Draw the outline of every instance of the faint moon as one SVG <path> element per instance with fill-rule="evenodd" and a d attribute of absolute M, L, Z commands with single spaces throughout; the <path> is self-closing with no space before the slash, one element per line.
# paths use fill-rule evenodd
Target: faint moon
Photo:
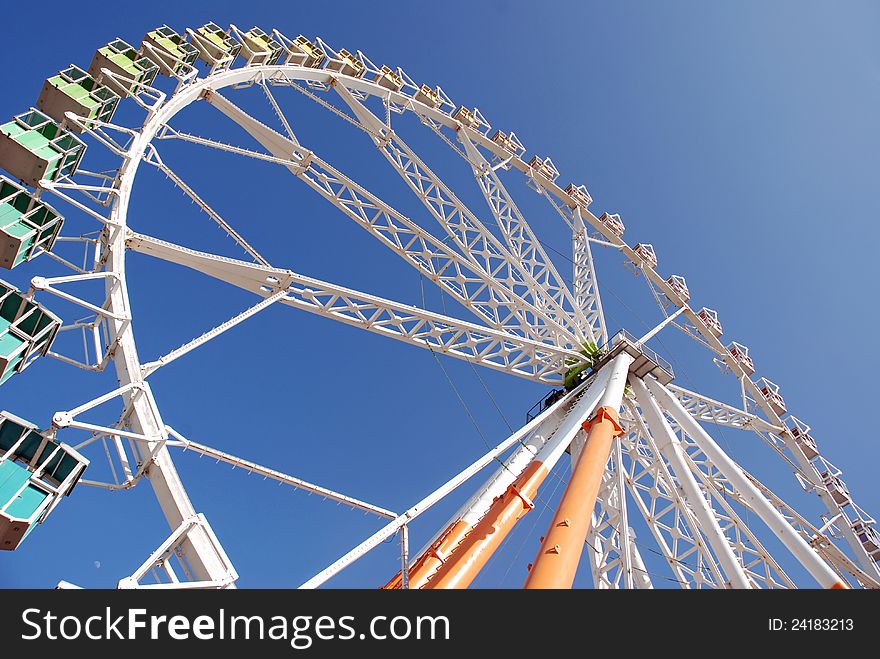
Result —
<path fill-rule="evenodd" d="M 94 565 L 96 569 L 100 569 L 101 567 L 101 562 L 96 560 L 95 562 L 94 560 Z"/>

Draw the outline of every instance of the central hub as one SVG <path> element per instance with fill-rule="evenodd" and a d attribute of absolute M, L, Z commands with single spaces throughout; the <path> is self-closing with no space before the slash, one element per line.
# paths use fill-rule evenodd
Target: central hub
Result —
<path fill-rule="evenodd" d="M 629 368 L 629 372 L 642 379 L 647 375 L 652 375 L 663 385 L 670 383 L 674 378 L 674 372 L 670 364 L 651 349 L 639 343 L 637 339 L 625 330 L 621 330 L 612 337 L 606 346 L 606 352 L 592 365 L 592 371 L 596 372 L 621 353 L 626 352 L 634 358 Z"/>

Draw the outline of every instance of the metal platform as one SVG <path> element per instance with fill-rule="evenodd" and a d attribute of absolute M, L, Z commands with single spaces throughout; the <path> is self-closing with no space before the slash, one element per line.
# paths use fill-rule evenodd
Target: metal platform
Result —
<path fill-rule="evenodd" d="M 637 377 L 643 378 L 647 375 L 652 375 L 663 385 L 670 383 L 674 378 L 674 372 L 670 364 L 651 349 L 638 343 L 638 340 L 625 330 L 621 330 L 613 336 L 606 347 L 607 352 L 595 363 L 592 370 L 595 372 L 599 370 L 607 363 L 623 352 L 627 353 L 634 358 L 629 370 Z"/>

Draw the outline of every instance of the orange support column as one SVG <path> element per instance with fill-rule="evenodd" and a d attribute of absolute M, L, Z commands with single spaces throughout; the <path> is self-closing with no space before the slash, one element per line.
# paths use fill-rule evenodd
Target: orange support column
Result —
<path fill-rule="evenodd" d="M 443 564 L 423 587 L 430 589 L 467 588 L 519 519 L 534 507 L 533 500 L 539 487 L 549 472 L 546 466 L 538 460 L 534 460 L 507 490 L 502 496 L 495 500 L 485 515 L 465 537 L 447 562 Z"/>
<path fill-rule="evenodd" d="M 588 436 L 548 531 L 524 585 L 528 589 L 571 589 L 583 549 L 605 468 L 609 459 L 614 437 L 622 433 L 617 410 L 608 406 L 600 408 L 594 416 L 583 424 Z"/>
<path fill-rule="evenodd" d="M 441 536 L 422 554 L 409 570 L 409 589 L 421 589 L 461 542 L 472 527 L 464 520 L 460 519 L 447 528 Z M 400 589 L 402 585 L 402 577 L 399 572 L 394 578 L 385 585 L 382 589 Z"/>

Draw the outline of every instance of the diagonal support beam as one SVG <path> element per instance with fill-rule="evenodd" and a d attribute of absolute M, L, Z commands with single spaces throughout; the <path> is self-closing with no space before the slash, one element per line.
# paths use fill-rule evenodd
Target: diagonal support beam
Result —
<path fill-rule="evenodd" d="M 737 408 L 675 385 L 670 384 L 667 388 L 689 414 L 698 420 L 735 428 L 752 430 L 760 432 L 777 433 L 784 432 L 785 428 L 770 423 L 755 415 Z"/>
<path fill-rule="evenodd" d="M 521 265 L 536 280 L 552 301 L 555 309 L 568 309 L 572 311 L 579 342 L 589 341 L 597 342 L 596 335 L 585 317 L 582 307 L 576 303 L 570 290 L 556 269 L 540 242 L 492 166 L 469 137 L 467 128 L 463 127 L 458 130 L 458 138 L 464 147 L 468 161 L 471 166 L 482 193 L 511 252 Z"/>
<path fill-rule="evenodd" d="M 752 584 L 722 530 L 710 502 L 703 494 L 687 462 L 686 456 L 676 436 L 665 419 L 657 402 L 649 393 L 640 379 L 633 377 L 630 382 L 642 411 L 648 429 L 651 434 L 658 449 L 670 465 L 687 504 L 691 509 L 699 522 L 701 531 L 712 548 L 731 587 L 743 589 L 751 588 Z"/>
<path fill-rule="evenodd" d="M 247 471 L 312 494 L 316 494 L 330 500 L 386 518 L 393 519 L 397 517 L 396 513 L 386 509 L 273 469 L 228 453 L 212 447 L 189 440 L 181 435 L 169 426 L 167 429 L 170 435 L 175 437 L 176 441 L 168 442 L 168 446 L 177 446 L 188 452 L 192 452 Z"/>
<path fill-rule="evenodd" d="M 300 586 L 301 589 L 314 589 L 321 585 L 384 541 L 395 534 L 398 529 L 412 521 L 440 501 L 465 482 L 473 477 L 515 445 L 521 442 L 550 416 L 567 405 L 570 401 L 582 391 L 575 390 L 528 423 L 420 501 L 335 562 Z"/>
<path fill-rule="evenodd" d="M 572 240 L 573 274 L 575 306 L 584 318 L 586 326 L 596 338 L 597 343 L 604 345 L 609 340 L 598 285 L 589 237 L 581 216 L 579 206 L 573 210 L 567 209 L 573 219 Z"/>
<path fill-rule="evenodd" d="M 724 583 L 723 575 L 700 532 L 694 513 L 686 504 L 665 461 L 660 454 L 633 401 L 627 400 L 622 418 L 628 432 L 620 437 L 622 451 L 628 463 L 624 463 L 626 483 L 636 507 L 642 515 L 675 578 L 682 588 L 721 588 Z"/>
<path fill-rule="evenodd" d="M 570 339 L 577 336 L 578 328 L 570 313 L 563 308 L 561 299 L 557 300 L 546 286 L 535 278 L 536 271 L 516 251 L 510 252 L 454 193 L 395 132 L 364 106 L 341 81 L 334 79 L 331 86 L 349 107 L 381 153 L 461 251 L 476 265 L 491 274 L 513 294 L 529 301 L 542 312 L 539 320 L 548 327 L 540 329 L 550 334 L 561 332 Z"/>
<path fill-rule="evenodd" d="M 645 382 L 652 394 L 687 434 L 691 436 L 700 448 L 738 492 L 748 506 L 759 516 L 816 580 L 823 588 L 849 588 L 816 552 L 809 545 L 745 475 L 742 470 L 715 442 L 669 391 L 649 375 Z"/>
<path fill-rule="evenodd" d="M 580 359 L 579 354 L 417 308 L 328 283 L 292 272 L 196 251 L 158 239 L 131 232 L 126 244 L 132 250 L 188 267 L 220 280 L 267 297 L 282 291 L 288 292 L 279 302 L 424 348 L 540 382 L 556 385 L 562 381 L 561 373 L 567 369 L 566 360 Z"/>
<path fill-rule="evenodd" d="M 285 166 L 297 177 L 390 248 L 454 298 L 493 327 L 537 340 L 557 342 L 543 337 L 533 329 L 540 325 L 541 312 L 529 301 L 510 293 L 509 289 L 500 283 L 495 273 L 487 272 L 459 254 L 431 234 L 328 164 L 311 151 L 297 145 L 258 121 L 212 90 L 206 90 L 205 98 L 220 111 L 244 129 L 276 158 L 286 162 Z"/>

